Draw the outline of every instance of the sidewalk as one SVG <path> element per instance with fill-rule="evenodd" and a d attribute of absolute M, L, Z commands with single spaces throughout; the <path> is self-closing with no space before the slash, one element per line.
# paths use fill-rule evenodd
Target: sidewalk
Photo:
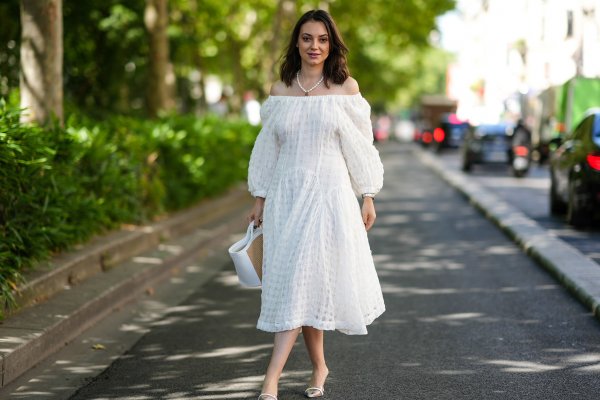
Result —
<path fill-rule="evenodd" d="M 22 308 L 0 324 L 1 387 L 5 386 L 71 341 L 80 334 L 121 306 L 144 294 L 152 294 L 154 285 L 170 276 L 190 260 L 207 256 L 211 248 L 228 240 L 244 226 L 243 219 L 252 203 L 243 184 L 217 198 L 204 201 L 192 208 L 176 213 L 165 219 L 145 226 L 131 227 L 94 239 L 79 249 L 59 256 L 30 275 L 26 284 L 20 290 L 18 301 Z"/>
<path fill-rule="evenodd" d="M 463 173 L 445 167 L 444 162 L 434 155 L 415 146 L 413 152 L 421 162 L 427 166 L 449 184 L 460 192 L 478 209 L 488 218 L 492 221 L 529 255 L 547 270 L 598 318 L 600 318 L 600 266 L 573 247 L 562 240 L 553 236 L 526 215 L 471 179 Z"/>

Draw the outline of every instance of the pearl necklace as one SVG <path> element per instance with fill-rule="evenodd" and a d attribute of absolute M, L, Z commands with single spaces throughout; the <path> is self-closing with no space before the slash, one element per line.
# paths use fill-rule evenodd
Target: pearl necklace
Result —
<path fill-rule="evenodd" d="M 309 89 L 308 90 L 304 88 L 300 82 L 299 76 L 300 72 L 299 70 L 296 75 L 297 81 L 298 84 L 300 88 L 305 94 L 305 96 L 308 96 L 310 91 L 312 91 L 319 86 L 322 82 L 324 78 L 324 76 L 322 75 L 319 81 L 313 86 Z"/>

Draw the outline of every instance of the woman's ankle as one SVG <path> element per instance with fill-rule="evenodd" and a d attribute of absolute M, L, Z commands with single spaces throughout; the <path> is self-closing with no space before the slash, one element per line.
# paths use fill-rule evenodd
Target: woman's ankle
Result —
<path fill-rule="evenodd" d="M 278 382 L 274 382 L 265 380 L 263 383 L 261 393 L 267 393 L 275 395 L 277 395 L 278 391 Z"/>
<path fill-rule="evenodd" d="M 313 375 L 314 373 L 323 374 L 328 374 L 329 372 L 327 365 L 323 364 L 324 365 L 314 366 L 313 364 Z"/>
<path fill-rule="evenodd" d="M 311 380 L 311 386 L 323 387 L 329 373 L 329 370 L 326 365 L 321 365 L 323 366 L 313 366 L 313 370 Z"/>

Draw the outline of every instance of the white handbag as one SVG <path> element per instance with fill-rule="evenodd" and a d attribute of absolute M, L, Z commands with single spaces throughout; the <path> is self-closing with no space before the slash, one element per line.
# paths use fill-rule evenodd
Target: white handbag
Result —
<path fill-rule="evenodd" d="M 251 222 L 243 239 L 233 244 L 229 249 L 229 253 L 233 261 L 240 284 L 247 287 L 261 287 L 262 271 L 263 245 L 263 236 L 262 227 L 254 228 L 254 222 Z"/>

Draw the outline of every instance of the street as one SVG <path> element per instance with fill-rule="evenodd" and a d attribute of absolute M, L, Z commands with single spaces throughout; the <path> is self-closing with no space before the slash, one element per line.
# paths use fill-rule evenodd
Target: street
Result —
<path fill-rule="evenodd" d="M 513 177 L 507 165 L 476 165 L 469 174 L 471 178 L 520 210 L 552 234 L 570 244 L 595 261 L 600 264 L 600 227 L 598 223 L 587 229 L 575 229 L 564 221 L 564 217 L 550 215 L 549 202 L 550 179 L 549 166 L 533 164 L 528 174 L 523 178 L 517 178 Z M 461 166 L 461 156 L 459 150 L 448 149 L 440 154 L 440 159 L 450 170 L 459 171 Z"/>
<path fill-rule="evenodd" d="M 559 285 L 450 188 L 417 162 L 407 149 L 392 143 L 382 149 L 386 173 L 386 187 L 377 200 L 378 220 L 370 238 L 388 310 L 370 329 L 369 335 L 349 337 L 335 332 L 326 334 L 326 349 L 331 375 L 326 385 L 327 399 L 486 399 L 490 398 L 539 399 L 596 398 L 600 385 L 600 324 Z M 229 265 L 216 277 L 201 287 L 107 370 L 76 394 L 72 399 L 232 399 L 253 398 L 258 391 L 269 353 L 272 336 L 254 329 L 259 307 L 259 291 L 240 289 Z M 281 399 L 300 399 L 311 369 L 300 339 L 287 365 L 279 394 Z"/>

